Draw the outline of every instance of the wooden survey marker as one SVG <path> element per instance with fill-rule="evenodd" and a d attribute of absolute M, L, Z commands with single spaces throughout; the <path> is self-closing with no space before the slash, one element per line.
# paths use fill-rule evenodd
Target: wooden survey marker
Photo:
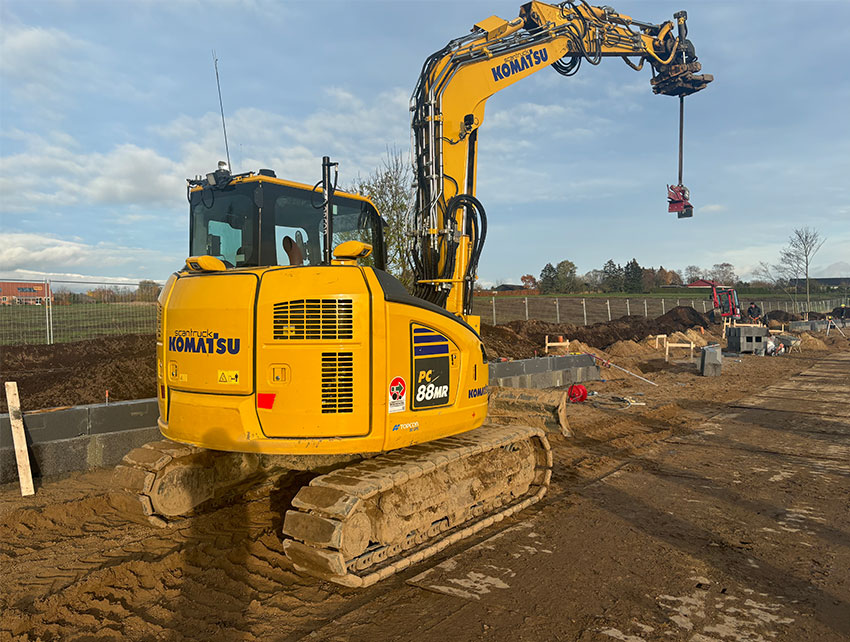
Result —
<path fill-rule="evenodd" d="M 18 391 L 16 382 L 6 382 L 5 387 L 16 459 L 22 496 L 34 495 L 34 490 L 21 409 Z"/>

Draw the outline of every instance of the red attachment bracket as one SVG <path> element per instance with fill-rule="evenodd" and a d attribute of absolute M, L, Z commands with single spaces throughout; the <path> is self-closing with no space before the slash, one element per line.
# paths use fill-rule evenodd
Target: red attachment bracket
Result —
<path fill-rule="evenodd" d="M 678 218 L 685 218 L 693 216 L 693 207 L 689 200 L 690 195 L 688 188 L 681 184 L 679 185 L 667 185 L 668 192 L 667 196 L 668 200 L 668 212 L 674 212 L 678 214 Z"/>

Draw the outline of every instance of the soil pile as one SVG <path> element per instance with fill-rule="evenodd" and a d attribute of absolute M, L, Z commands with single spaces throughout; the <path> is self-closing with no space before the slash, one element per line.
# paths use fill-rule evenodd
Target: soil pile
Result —
<path fill-rule="evenodd" d="M 43 408 L 104 402 L 108 389 L 110 402 L 156 397 L 155 335 L 124 335 L 75 342 L 33 346 L 3 346 L 0 352 L 0 386 L 7 381 L 17 381 L 22 408 L 25 412 Z M 0 412 L 7 412 L 5 394 L 0 401 Z"/>
<path fill-rule="evenodd" d="M 539 355 L 543 353 L 543 344 L 538 345 L 519 335 L 511 328 L 504 326 L 493 326 L 481 323 L 481 334 L 488 360 L 509 359 L 521 359 L 534 357 L 536 351 Z"/>
<path fill-rule="evenodd" d="M 608 322 L 602 322 L 587 326 L 550 323 L 538 320 L 514 321 L 499 327 L 510 329 L 518 336 L 532 343 L 539 350 L 544 344 L 546 334 L 551 337 L 560 335 L 571 340 L 575 339 L 595 348 L 603 349 L 620 341 L 629 341 L 638 342 L 651 335 L 660 334 L 671 334 L 699 326 L 706 328 L 710 326 L 709 318 L 690 307 L 681 306 L 672 309 L 662 316 L 652 319 L 636 315 L 625 316 Z M 531 357 L 534 353 L 525 355 Z"/>
<path fill-rule="evenodd" d="M 803 320 L 801 316 L 797 314 L 791 313 L 781 310 L 772 310 L 765 315 L 768 320 L 777 322 L 781 324 L 786 324 L 795 321 Z"/>
<path fill-rule="evenodd" d="M 824 351 L 829 349 L 825 342 L 818 338 L 808 333 L 804 332 L 799 335 L 801 342 L 800 347 L 804 350 Z"/>
<path fill-rule="evenodd" d="M 841 319 L 846 317 L 846 318 L 850 319 L 850 307 L 846 307 L 838 306 L 833 309 L 830 314 L 834 317 Z"/>
<path fill-rule="evenodd" d="M 608 347 L 606 351 L 609 355 L 617 357 L 640 357 L 645 356 L 654 352 L 654 348 L 649 348 L 630 340 L 619 341 Z"/>

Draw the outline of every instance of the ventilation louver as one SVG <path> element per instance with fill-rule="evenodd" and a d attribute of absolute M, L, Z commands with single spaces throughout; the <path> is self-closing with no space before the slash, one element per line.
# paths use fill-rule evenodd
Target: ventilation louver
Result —
<path fill-rule="evenodd" d="M 322 413 L 353 413 L 353 383 L 354 379 L 353 364 L 353 352 L 324 352 L 322 356 L 322 391 L 321 395 Z"/>
<path fill-rule="evenodd" d="M 304 299 L 273 304 L 273 339 L 278 340 L 344 340 L 353 338 L 353 303 L 351 299 Z"/>

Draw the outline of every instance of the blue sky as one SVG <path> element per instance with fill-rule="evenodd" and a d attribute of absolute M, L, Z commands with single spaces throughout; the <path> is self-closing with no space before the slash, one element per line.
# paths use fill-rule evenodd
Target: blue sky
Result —
<path fill-rule="evenodd" d="M 79 276 L 163 279 L 182 264 L 188 245 L 185 178 L 211 171 L 224 154 L 211 50 L 217 50 L 233 170 L 276 169 L 277 175 L 312 184 L 319 179 L 322 155 L 340 161 L 340 182 L 346 184 L 378 167 L 388 146 L 409 150 L 408 101 L 424 58 L 492 13 L 510 20 L 518 14 L 519 2 L 368 1 L 291 3 L 268 0 L 139 0 L 134 2 L 55 0 L 0 0 L 0 277 L 30 278 Z M 478 196 L 487 209 L 491 229 L 478 272 L 483 283 L 516 282 L 524 273 L 538 274 L 545 263 L 571 259 L 583 273 L 611 259 L 671 268 L 729 262 L 745 277 L 761 260 L 774 261 L 794 227 L 813 226 L 828 240 L 815 258 L 814 275 L 850 276 L 850 80 L 845 61 L 850 35 L 850 2 L 778 2 L 629 1 L 615 3 L 614 8 L 641 21 L 662 22 L 679 9 L 688 10 L 690 35 L 705 71 L 717 80 L 686 103 L 685 179 L 696 207 L 694 219 L 680 221 L 666 211 L 665 185 L 677 180 L 677 100 L 651 94 L 648 69 L 636 73 L 615 58 L 583 67 L 577 76 L 566 79 L 548 68 L 492 97 L 479 136 Z"/>

